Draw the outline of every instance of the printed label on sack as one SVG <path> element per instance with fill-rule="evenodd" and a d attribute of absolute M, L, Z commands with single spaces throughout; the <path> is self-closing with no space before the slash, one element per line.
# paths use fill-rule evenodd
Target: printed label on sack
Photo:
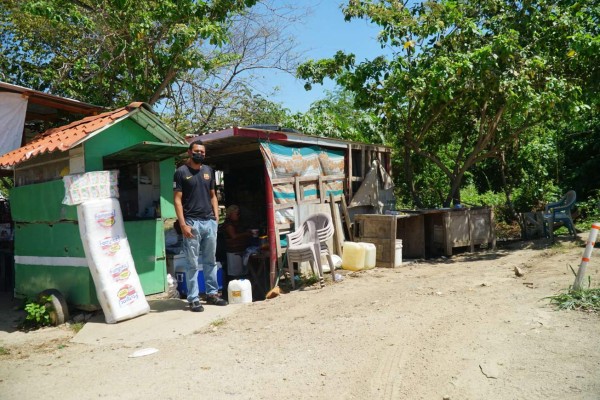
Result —
<path fill-rule="evenodd" d="M 114 282 L 121 282 L 125 281 L 130 277 L 131 273 L 128 265 L 126 264 L 116 264 L 115 266 L 110 269 L 110 274 Z"/>
<path fill-rule="evenodd" d="M 114 237 L 106 237 L 100 241 L 100 246 L 102 250 L 105 255 L 112 256 L 118 252 L 121 248 L 120 242 L 122 237 L 116 236 Z"/>
<path fill-rule="evenodd" d="M 101 211 L 95 214 L 94 217 L 98 225 L 99 225 L 104 228 L 108 228 L 112 227 L 115 223 L 115 210 L 111 210 L 109 211 Z"/>
<path fill-rule="evenodd" d="M 131 304 L 139 298 L 138 294 L 135 289 L 132 285 L 126 285 L 119 289 L 117 294 L 119 301 L 119 306 L 121 307 L 126 306 Z"/>
<path fill-rule="evenodd" d="M 241 291 L 232 291 L 232 297 L 241 297 L 242 293 Z"/>

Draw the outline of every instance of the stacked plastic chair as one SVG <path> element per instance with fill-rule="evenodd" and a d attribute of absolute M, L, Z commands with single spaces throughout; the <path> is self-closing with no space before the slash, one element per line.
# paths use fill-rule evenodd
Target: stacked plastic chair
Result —
<path fill-rule="evenodd" d="M 294 263 L 309 262 L 314 274 L 316 265 L 321 287 L 324 286 L 323 270 L 321 260 L 321 255 L 326 255 L 332 271 L 332 277 L 334 276 L 333 269 L 333 262 L 327 242 L 334 234 L 334 230 L 332 220 L 330 215 L 323 213 L 317 213 L 312 215 L 297 229 L 293 232 L 287 235 L 288 241 L 287 253 L 288 269 L 293 289 L 295 288 L 294 273 Z"/>

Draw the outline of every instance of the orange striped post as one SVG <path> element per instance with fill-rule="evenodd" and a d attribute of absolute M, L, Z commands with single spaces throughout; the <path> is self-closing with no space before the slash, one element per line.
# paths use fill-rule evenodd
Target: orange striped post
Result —
<path fill-rule="evenodd" d="M 592 250 L 595 244 L 596 238 L 600 229 L 600 223 L 593 223 L 588 239 L 577 274 L 575 281 L 573 285 L 573 290 L 581 290 L 585 275 L 587 265 L 590 261 L 591 255 Z"/>

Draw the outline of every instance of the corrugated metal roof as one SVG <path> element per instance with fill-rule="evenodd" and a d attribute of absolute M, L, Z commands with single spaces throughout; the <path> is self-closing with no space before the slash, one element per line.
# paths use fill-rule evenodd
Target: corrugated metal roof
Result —
<path fill-rule="evenodd" d="M 231 128 L 196 136 L 186 137 L 186 141 L 190 143 L 197 140 L 202 140 L 207 147 L 230 147 L 240 143 L 251 142 L 257 142 L 260 140 L 264 140 L 282 143 L 296 143 L 306 145 L 316 145 L 333 148 L 346 148 L 350 145 L 356 147 L 372 149 L 382 152 L 391 152 L 391 148 L 384 145 L 363 143 L 334 138 L 308 135 L 296 131 L 286 130 L 273 130 L 248 127 L 231 127 Z"/>
<path fill-rule="evenodd" d="M 152 121 L 153 123 L 142 123 L 141 125 L 165 143 L 177 143 L 186 144 L 181 137 L 161 122 L 158 117 L 154 115 L 149 105 L 139 102 L 135 102 L 125 107 L 82 119 L 61 127 L 49 129 L 35 137 L 31 142 L 20 148 L 5 154 L 0 158 L 0 167 L 7 167 L 14 166 L 39 155 L 56 151 L 66 151 L 88 139 L 99 132 L 124 119 L 131 117 L 135 121 Z"/>
<path fill-rule="evenodd" d="M 12 84 L 0 81 L 0 92 L 6 91 L 7 92 L 19 93 L 28 98 L 28 102 L 48 108 L 64 110 L 69 112 L 82 114 L 86 115 L 95 114 L 102 110 L 103 107 L 68 98 L 62 97 Z M 48 111 L 42 109 L 42 113 Z"/>
<path fill-rule="evenodd" d="M 241 161 L 251 158 L 261 157 L 260 152 L 260 144 L 261 140 L 287 145 L 298 145 L 302 146 L 315 145 L 331 148 L 358 150 L 362 149 L 391 154 L 391 148 L 383 145 L 362 143 L 338 139 L 307 135 L 288 131 L 261 129 L 246 127 L 230 127 L 230 128 L 201 135 L 185 137 L 187 142 L 191 143 L 197 140 L 201 140 L 207 149 L 207 159 L 209 163 L 218 166 L 222 166 L 234 160 Z"/>

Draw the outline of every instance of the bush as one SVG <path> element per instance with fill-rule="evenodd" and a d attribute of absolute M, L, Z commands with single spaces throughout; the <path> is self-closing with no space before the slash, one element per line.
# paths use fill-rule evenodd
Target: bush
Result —
<path fill-rule="evenodd" d="M 29 329 L 37 329 L 44 326 L 48 326 L 52 325 L 52 321 L 50 313 L 51 309 L 51 300 L 50 296 L 41 296 L 38 301 L 27 301 L 24 309 L 27 314 L 23 326 Z"/>
<path fill-rule="evenodd" d="M 584 201 L 577 201 L 577 209 L 579 213 L 579 219 L 588 223 L 596 222 L 600 222 L 600 189 L 598 189 L 589 197 Z"/>
<path fill-rule="evenodd" d="M 556 306 L 560 309 L 592 312 L 596 313 L 600 312 L 600 288 L 589 288 L 591 289 L 576 290 L 569 290 L 564 293 L 549 297 L 550 303 Z"/>

